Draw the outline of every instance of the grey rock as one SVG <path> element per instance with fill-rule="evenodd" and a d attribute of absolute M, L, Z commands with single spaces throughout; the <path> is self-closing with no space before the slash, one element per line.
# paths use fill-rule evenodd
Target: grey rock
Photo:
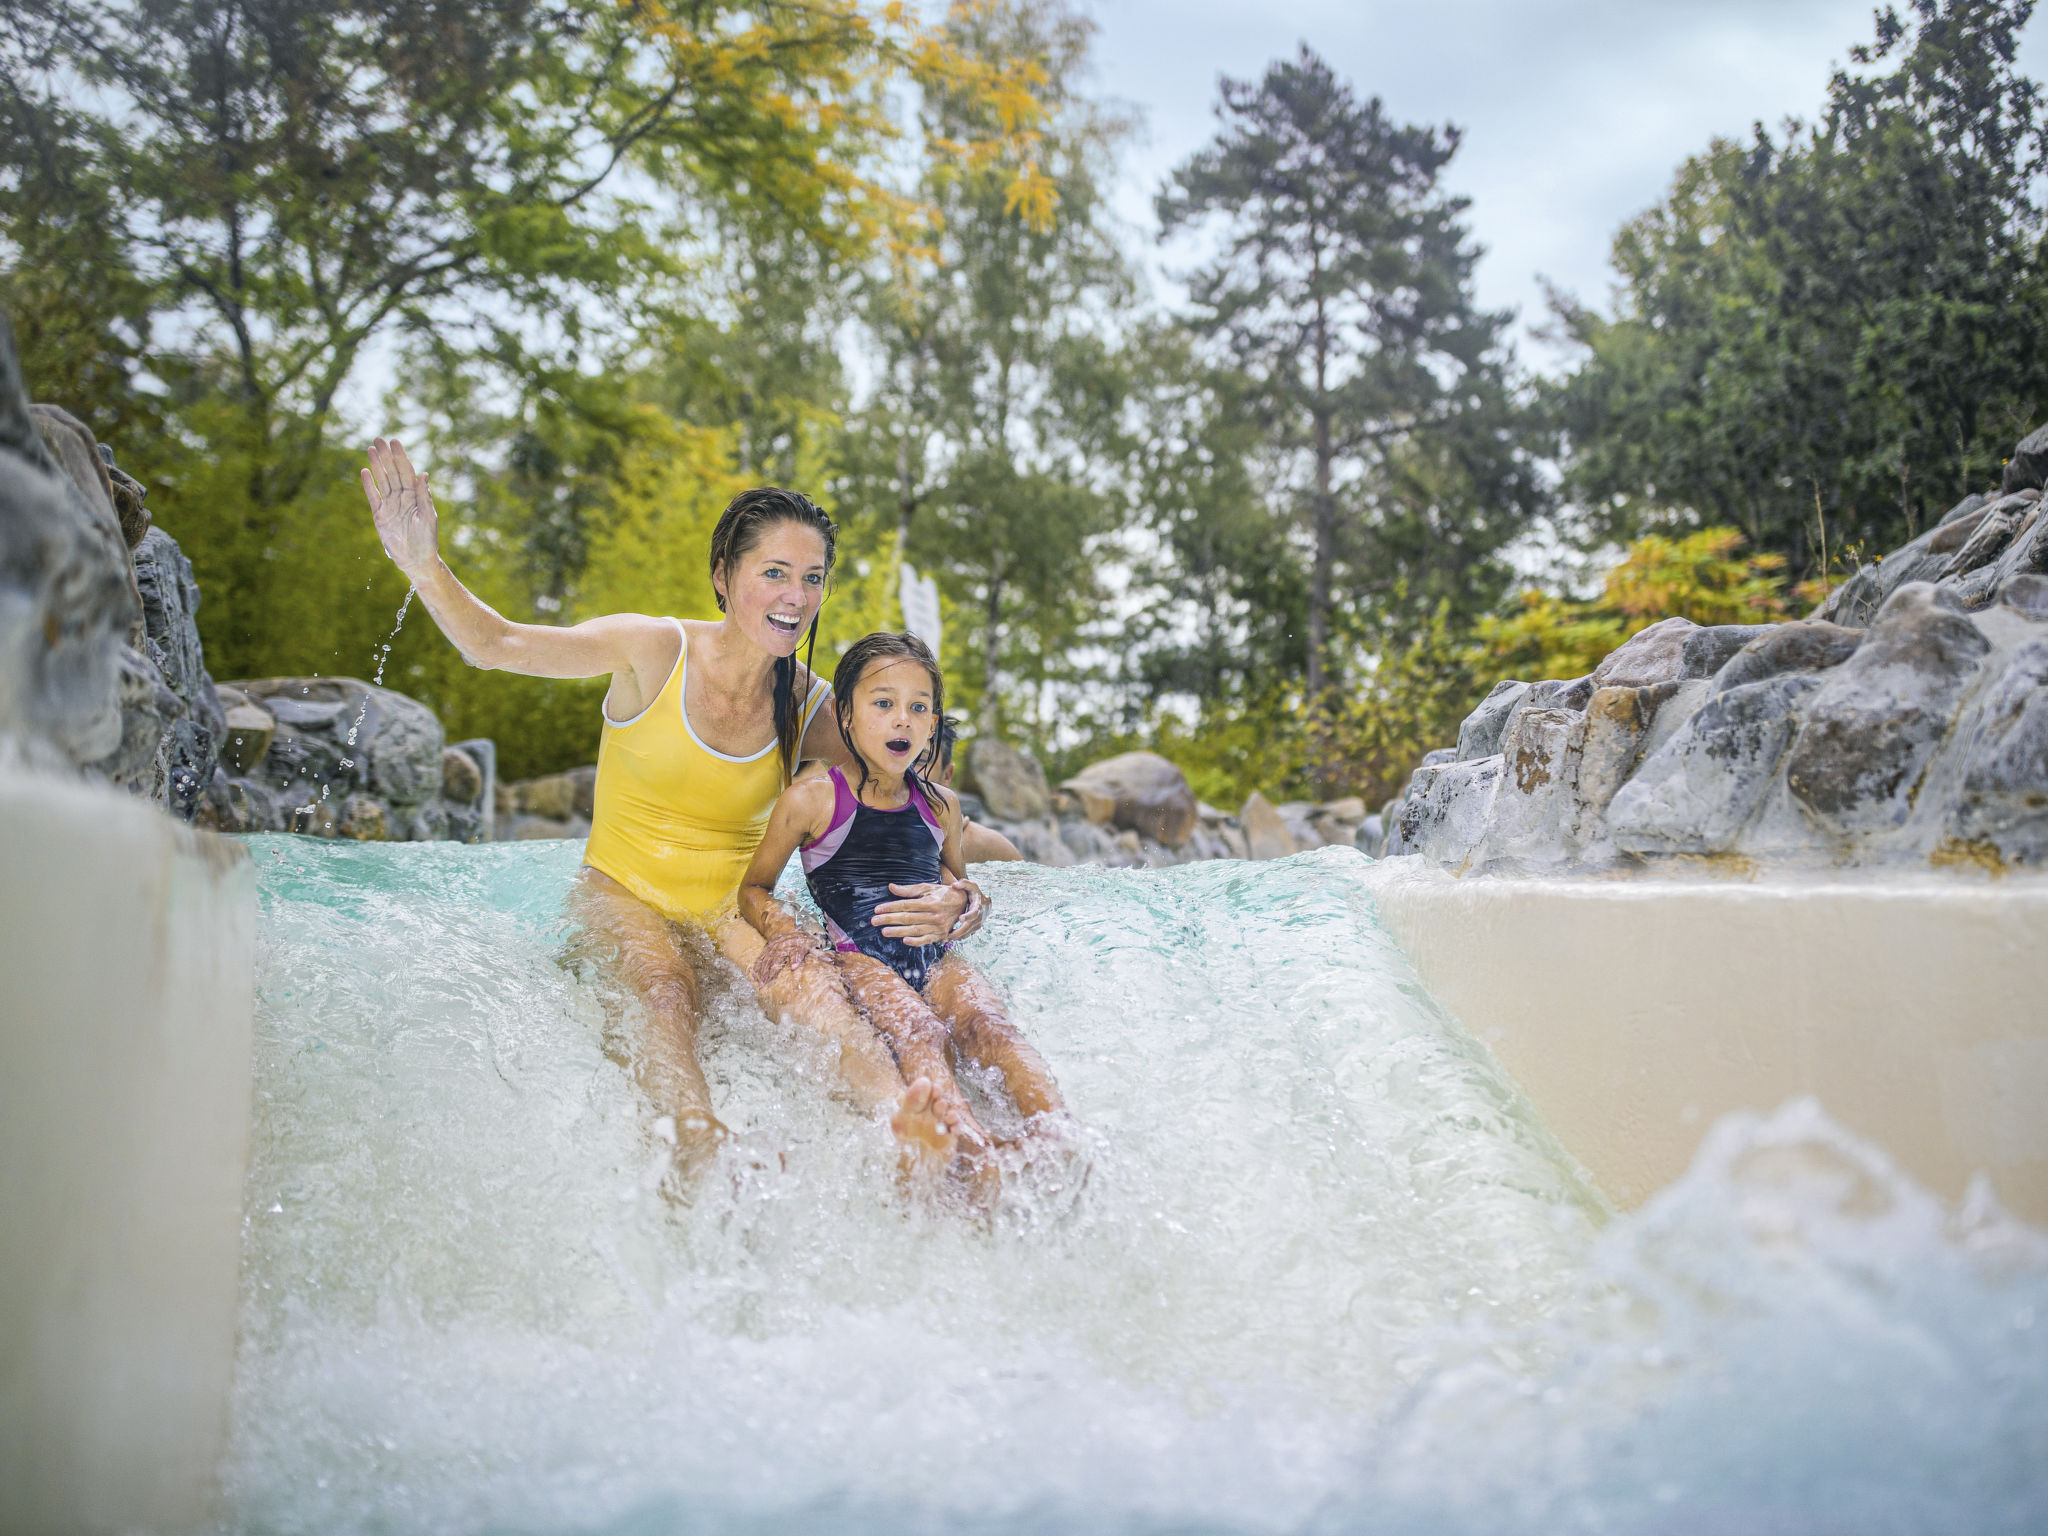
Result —
<path fill-rule="evenodd" d="M 359 793 L 348 796 L 341 806 L 337 820 L 337 832 L 340 837 L 358 841 L 389 841 L 391 830 L 385 807 L 373 797 Z"/>
<path fill-rule="evenodd" d="M 1256 789 L 1248 797 L 1239 814 L 1238 820 L 1246 839 L 1247 857 L 1256 860 L 1267 860 L 1288 856 L 1300 850 L 1282 813 Z"/>
<path fill-rule="evenodd" d="M 2048 426 L 2034 430 L 2020 440 L 2003 469 L 2001 480 L 2001 491 L 2008 493 L 2024 488 L 2039 488 L 2048 483 Z"/>
<path fill-rule="evenodd" d="M 1457 748 L 1443 748 L 1430 750 L 1422 757 L 1420 767 L 1434 767 L 1460 760 Z"/>
<path fill-rule="evenodd" d="M 1810 672 L 1830 669 L 1849 659 L 1862 643 L 1865 632 L 1822 621 L 1811 620 L 1764 627 L 1766 632 L 1744 645 L 1728 662 L 1713 674 L 1713 689 L 1716 693 L 1790 672 Z"/>
<path fill-rule="evenodd" d="M 1578 819 L 1577 787 L 1587 722 L 1586 712 L 1558 707 L 1522 709 L 1502 743 L 1502 777 L 1495 792 L 1486 831 L 1473 859 L 1474 866 L 1538 866 L 1554 863 L 1566 856 Z"/>
<path fill-rule="evenodd" d="M 430 709 L 405 695 L 351 677 L 246 679 L 233 685 L 277 718 L 277 732 L 263 769 L 264 780 L 279 789 L 305 780 L 341 792 L 362 790 L 395 807 L 411 807 L 440 792 L 444 732 Z"/>
<path fill-rule="evenodd" d="M 442 753 L 442 791 L 444 798 L 453 803 L 466 805 L 474 802 L 481 796 L 483 789 L 483 775 L 480 767 L 471 756 L 459 748 L 450 746 Z"/>
<path fill-rule="evenodd" d="M 967 743 L 963 756 L 962 785 L 982 797 L 992 816 L 1005 820 L 1026 821 L 1045 817 L 1051 808 L 1051 795 L 1044 772 L 1033 756 L 992 736 L 977 737 Z"/>
<path fill-rule="evenodd" d="M 1494 755 L 1499 749 L 1500 740 L 1512 715 L 1528 691 L 1529 683 L 1515 680 L 1504 680 L 1495 684 L 1486 697 L 1462 722 L 1452 760 L 1467 761 Z"/>
<path fill-rule="evenodd" d="M 1649 854 L 1728 852 L 1762 801 L 1795 726 L 1799 704 L 1823 685 L 1809 674 L 1790 674 L 1724 691 L 1702 705 L 1672 738 L 1650 755 L 1614 796 L 1605 817 L 1609 835 L 1622 851 Z"/>
<path fill-rule="evenodd" d="M 20 375 L 12 328 L 0 314 L 0 731 L 47 743 L 72 764 L 87 764 L 115 752 L 124 744 L 120 707 L 123 645 L 140 624 L 141 613 L 122 535 L 111 502 L 95 502 L 53 459 L 32 416 Z M 25 755 L 41 760 L 43 753 L 32 748 Z"/>
<path fill-rule="evenodd" d="M 1937 526 L 1945 528 L 1981 512 L 1988 504 L 1988 500 L 1983 494 L 1971 493 L 1947 512 Z"/>
<path fill-rule="evenodd" d="M 484 782 L 474 805 L 465 808 L 467 815 L 457 814 L 452 819 L 451 830 L 461 841 L 491 841 L 495 833 L 496 773 L 497 758 L 495 742 L 488 738 L 474 738 L 453 744 L 478 766 Z"/>
<path fill-rule="evenodd" d="M 1595 692 L 1588 704 L 1580 750 L 1577 786 L 1581 821 L 1575 835 L 1589 840 L 1598 834 L 1592 822 L 1603 815 L 1613 798 L 1635 768 L 1660 708 L 1678 692 L 1679 683 L 1668 683 L 1645 687 L 1606 687 Z"/>
<path fill-rule="evenodd" d="M 1991 563 L 2005 550 L 2023 521 L 2038 510 L 2035 499 L 2012 496 L 1993 504 L 1977 522 L 1970 535 L 1955 551 L 1948 575 L 1959 576 Z M 1937 529 L 1937 537 L 1947 530 Z M 1934 540 L 1929 540 L 1930 552 Z"/>
<path fill-rule="evenodd" d="M 2011 579 L 2005 586 L 2001 596 L 2004 603 L 2026 618 L 2037 620 L 2048 620 L 2048 577 L 2032 574 L 2022 574 Z"/>
<path fill-rule="evenodd" d="M 257 770 L 267 754 L 277 729 L 276 718 L 261 706 L 248 702 L 238 702 L 224 711 L 225 733 L 219 761 L 236 775 L 245 776 Z"/>
<path fill-rule="evenodd" d="M 1781 626 L 1775 623 L 1748 625 L 1721 625 L 1700 627 L 1687 637 L 1684 647 L 1679 681 L 1713 677 L 1735 656 L 1751 644 L 1766 637 Z"/>
<path fill-rule="evenodd" d="M 1809 706 L 1786 763 L 1787 784 L 1796 802 L 1824 829 L 1843 836 L 1897 826 L 1904 821 L 1925 769 L 1943 739 L 1989 642 L 1970 619 L 1943 606 L 1934 588 L 1918 583 L 1901 587 L 1878 614 L 1857 654 L 1830 673 Z"/>
<path fill-rule="evenodd" d="M 1411 791 L 1396 814 L 1401 851 L 1416 853 L 1452 869 L 1463 869 L 1485 833 L 1495 797 L 1503 777 L 1503 757 L 1496 756 L 1471 762 L 1454 762 L 1420 769 L 1411 783 Z"/>
<path fill-rule="evenodd" d="M 1949 821 L 1950 837 L 1957 843 L 1987 847 L 2003 862 L 2030 864 L 2048 863 L 2048 637 L 2038 638 L 2015 649 L 1985 697 L 1964 764 L 1962 787 Z"/>
<path fill-rule="evenodd" d="M 1592 678 L 1593 689 L 1612 686 L 1642 687 L 1679 681 L 1685 677 L 1685 652 L 1687 640 L 1701 627 L 1686 619 L 1673 617 L 1648 626 L 1608 654 L 1595 668 Z"/>

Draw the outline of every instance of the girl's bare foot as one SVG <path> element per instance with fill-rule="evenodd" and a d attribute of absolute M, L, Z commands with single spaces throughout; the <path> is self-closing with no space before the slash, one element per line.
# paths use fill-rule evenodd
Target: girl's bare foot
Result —
<path fill-rule="evenodd" d="M 655 1123 L 656 1136 L 674 1147 L 673 1160 L 679 1182 L 686 1187 L 694 1185 L 716 1157 L 721 1144 L 730 1138 L 730 1130 L 706 1111 L 690 1111 L 674 1117 L 662 1116 Z"/>
<path fill-rule="evenodd" d="M 934 1102 L 934 1088 L 930 1078 L 920 1077 L 912 1082 L 891 1118 L 891 1128 L 902 1146 L 906 1162 L 914 1161 L 942 1168 L 950 1163 L 959 1147 L 953 1126 L 946 1123 Z"/>

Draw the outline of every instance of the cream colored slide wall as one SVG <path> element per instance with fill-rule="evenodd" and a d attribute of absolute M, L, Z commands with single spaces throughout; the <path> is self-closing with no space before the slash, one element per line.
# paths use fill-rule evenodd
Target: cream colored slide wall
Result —
<path fill-rule="evenodd" d="M 140 799 L 74 782 L 0 772 L 0 1407 L 0 1532 L 182 1531 L 206 1519 L 215 1465 L 222 1450 L 233 1361 L 242 1189 L 249 1139 L 255 885 L 247 854 L 235 844 L 180 826 Z"/>
<path fill-rule="evenodd" d="M 1652 879 L 1457 879 L 1406 858 L 1384 861 L 1375 872 L 1377 911 L 1433 995 L 1494 1050 L 1559 1138 L 1620 1206 L 1634 1206 L 1680 1175 L 1714 1119 L 1736 1109 L 1767 1111 L 1809 1093 L 1844 1127 L 1882 1146 L 1916 1179 L 1952 1200 L 1983 1169 L 2008 1207 L 2035 1224 L 2048 1224 L 2048 882 L 1884 875 L 1795 883 Z"/>

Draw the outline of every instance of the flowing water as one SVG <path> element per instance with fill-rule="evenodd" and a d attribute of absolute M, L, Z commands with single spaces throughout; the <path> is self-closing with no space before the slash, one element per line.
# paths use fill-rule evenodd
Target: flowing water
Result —
<path fill-rule="evenodd" d="M 251 840 L 263 884 L 255 1149 L 248 1186 L 241 1358 L 226 1486 L 232 1531 L 327 1532 L 1759 1532 L 2048 1530 L 2048 1242 L 1980 1196 L 1950 1212 L 1806 1105 L 1716 1126 L 1690 1176 L 1637 1214 L 1608 1212 L 1489 1055 L 1435 1005 L 1373 918 L 1371 866 L 1349 851 L 1141 872 L 1008 866 L 986 872 L 997 912 L 970 948 L 1056 1071 L 1078 1123 L 1068 1150 L 1031 1159 L 991 1218 L 975 1221 L 901 1188 L 887 1135 L 834 1096 L 831 1061 L 807 1032 L 764 1020 L 734 975 L 714 986 L 703 1049 L 719 1113 L 738 1133 L 688 1204 L 661 1191 L 662 1145 L 616 1049 L 634 1021 L 570 956 L 560 913 L 580 844 L 340 846 L 284 837 Z"/>

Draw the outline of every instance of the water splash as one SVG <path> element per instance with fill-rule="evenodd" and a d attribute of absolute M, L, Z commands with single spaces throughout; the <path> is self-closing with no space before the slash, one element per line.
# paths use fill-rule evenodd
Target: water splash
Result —
<path fill-rule="evenodd" d="M 409 585 L 408 590 L 397 611 L 393 629 L 381 644 L 376 656 L 372 682 L 374 686 L 381 686 L 389 655 L 406 619 L 410 606 L 417 592 L 416 587 Z M 368 712 L 370 695 L 366 693 L 361 706 L 345 737 L 345 747 L 352 755 Z M 323 782 L 318 801 L 300 809 L 309 814 L 327 801 L 332 784 Z M 353 755 L 340 758 L 340 766 L 351 771 L 355 766 Z"/>
<path fill-rule="evenodd" d="M 356 846 L 265 839 L 256 1140 L 248 1189 L 243 1339 L 228 1486 L 234 1531 L 1291 1531 L 2029 1530 L 2048 1508 L 2048 1248 L 1984 1200 L 1955 1217 L 1809 1108 L 1719 1126 L 1689 1178 L 1642 1212 L 1613 1221 L 1487 1054 L 1441 1013 L 1373 919 L 1366 862 L 1348 851 L 1156 872 L 989 870 L 1000 916 L 971 945 L 1051 1064 L 1089 1139 L 1085 1189 L 1026 1179 L 986 1227 L 924 1208 L 899 1192 L 886 1136 L 833 1097 L 834 1067 L 816 1038 L 762 1018 L 735 977 L 712 989 L 703 1046 L 718 1112 L 740 1133 L 691 1207 L 677 1211 L 654 1190 L 659 1142 L 606 1038 L 633 1025 L 601 983 L 562 965 L 561 899 L 581 845 Z"/>

